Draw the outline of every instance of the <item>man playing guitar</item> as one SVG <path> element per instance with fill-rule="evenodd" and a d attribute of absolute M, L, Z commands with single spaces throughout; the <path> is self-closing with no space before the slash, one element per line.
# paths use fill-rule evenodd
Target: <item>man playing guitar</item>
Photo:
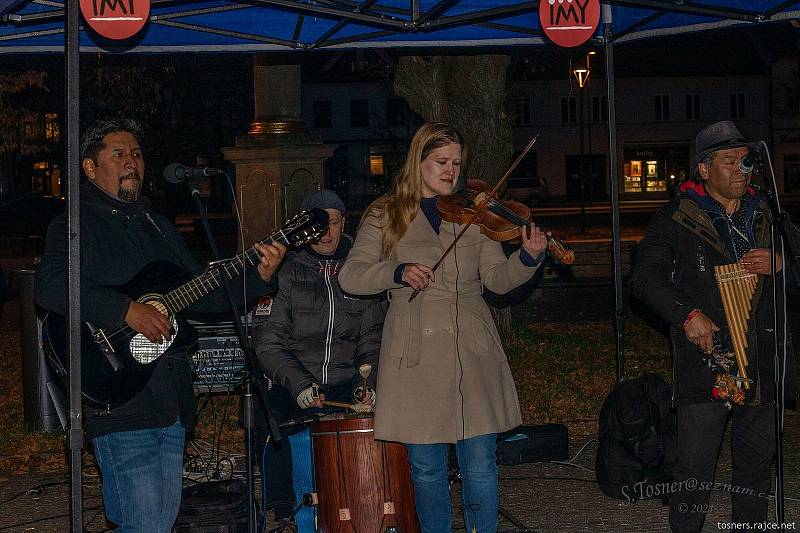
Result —
<path fill-rule="evenodd" d="M 173 322 L 154 306 L 138 302 L 126 294 L 109 288 L 127 283 L 147 265 L 157 261 L 172 263 L 191 274 L 202 272 L 174 226 L 152 210 L 146 197 L 140 196 L 145 169 L 139 126 L 131 119 L 106 119 L 94 123 L 81 137 L 81 165 L 88 181 L 81 186 L 81 319 L 103 328 L 129 327 L 154 343 L 168 341 L 173 335 Z M 195 421 L 195 401 L 189 364 L 184 350 L 173 350 L 158 359 L 144 387 L 125 403 L 101 409 L 86 407 L 86 430 L 102 473 L 104 506 L 107 518 L 118 525 L 118 532 L 170 532 L 180 507 L 183 447 L 186 432 L 192 429 Z M 67 304 L 67 262 L 66 215 L 59 215 L 50 225 L 36 279 L 36 302 L 45 309 L 65 315 Z M 244 277 L 251 294 L 256 297 L 274 288 L 272 278 L 285 253 L 285 246 L 275 243 L 255 246 L 260 262 Z M 191 308 L 202 312 L 228 310 L 222 291 L 215 291 Z"/>

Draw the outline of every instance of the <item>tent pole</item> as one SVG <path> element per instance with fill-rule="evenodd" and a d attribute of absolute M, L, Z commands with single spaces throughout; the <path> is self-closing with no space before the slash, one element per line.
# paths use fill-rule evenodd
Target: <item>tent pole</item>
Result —
<path fill-rule="evenodd" d="M 612 242 L 613 264 L 613 282 L 615 294 L 615 316 L 616 374 L 618 383 L 624 379 L 624 330 L 625 316 L 622 283 L 621 254 L 620 245 L 621 240 L 617 144 L 615 114 L 615 88 L 613 54 L 613 42 L 611 6 L 603 4 L 605 61 L 606 80 L 607 84 L 609 145 L 610 171 L 610 184 L 612 204 Z"/>
<path fill-rule="evenodd" d="M 82 500 L 82 471 L 83 425 L 81 405 L 81 366 L 80 277 L 80 231 L 79 186 L 80 182 L 79 153 L 79 67 L 80 55 L 79 0 L 66 0 L 65 42 L 64 51 L 65 55 L 66 163 L 66 179 L 68 194 L 67 216 L 68 292 L 68 342 L 70 357 L 69 402 L 69 419 L 68 438 L 70 454 L 70 520 L 72 533 L 81 533 L 83 529 Z"/>

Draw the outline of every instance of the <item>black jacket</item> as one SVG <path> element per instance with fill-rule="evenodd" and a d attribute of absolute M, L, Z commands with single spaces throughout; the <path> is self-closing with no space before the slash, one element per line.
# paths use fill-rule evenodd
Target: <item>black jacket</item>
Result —
<path fill-rule="evenodd" d="M 123 285 L 149 263 L 160 260 L 174 263 L 195 276 L 203 271 L 190 253 L 175 227 L 164 218 L 151 210 L 148 199 L 144 197 L 134 203 L 120 202 L 90 182 L 81 185 L 81 319 L 103 328 L 122 327 L 130 301 L 128 296 L 108 287 Z M 86 430 L 90 437 L 116 432 L 170 426 L 179 416 L 183 426 L 190 430 L 195 424 L 195 401 L 189 363 L 184 353 L 178 356 L 162 357 L 145 388 L 131 400 L 107 413 L 87 407 Z M 44 250 L 36 275 L 36 302 L 42 308 L 65 314 L 67 299 L 67 250 L 65 237 L 66 213 L 53 219 L 48 229 Z M 228 310 L 223 291 L 217 291 L 193 305 L 192 310 L 206 312 Z M 254 269 L 250 269 L 245 277 L 254 297 L 269 289 Z"/>
<path fill-rule="evenodd" d="M 682 324 L 693 309 L 698 308 L 726 333 L 727 326 L 721 299 L 714 275 L 714 266 L 736 262 L 727 237 L 727 223 L 708 207 L 710 201 L 702 187 L 688 182 L 668 205 L 654 217 L 643 240 L 639 244 L 630 283 L 630 292 L 669 324 L 673 351 L 674 399 L 678 405 L 712 401 L 713 373 L 702 361 L 702 356 L 685 335 Z M 748 376 L 755 381 L 745 395 L 749 405 L 774 401 L 773 377 L 774 333 L 771 295 L 774 281 L 779 284 L 778 292 L 782 294 L 783 288 L 780 276 L 760 276 L 752 301 L 751 321 L 747 340 Z M 765 200 L 755 191 L 749 190 L 747 225 L 756 248 L 769 248 L 769 230 L 772 218 Z M 794 395 L 794 355 L 789 334 L 788 344 L 786 395 Z M 798 241 L 797 228 L 787 223 L 791 239 Z M 786 269 L 792 266 L 788 258 L 783 258 Z"/>
<path fill-rule="evenodd" d="M 315 254 L 308 246 L 296 253 L 291 251 L 278 272 L 278 291 L 269 314 L 256 312 L 253 330 L 254 345 L 259 362 L 266 375 L 288 391 L 294 399 L 299 392 L 313 383 L 326 387 L 338 388 L 349 382 L 356 387 L 359 382 L 358 367 L 367 362 L 374 367 L 367 383 L 374 388 L 377 377 L 377 368 L 385 309 L 384 303 L 377 298 L 365 299 L 346 295 L 340 288 L 337 275 L 346 258 L 352 243 L 349 237 L 343 235 L 336 253 L 332 257 Z"/>

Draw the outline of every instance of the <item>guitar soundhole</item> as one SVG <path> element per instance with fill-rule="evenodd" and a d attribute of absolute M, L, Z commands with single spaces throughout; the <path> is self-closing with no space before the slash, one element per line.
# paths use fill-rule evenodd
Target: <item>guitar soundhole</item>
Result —
<path fill-rule="evenodd" d="M 129 345 L 131 354 L 137 362 L 144 365 L 153 362 L 165 352 L 170 346 L 178 333 L 178 325 L 174 318 L 171 321 L 174 332 L 173 336 L 169 339 L 161 343 L 154 343 L 147 339 L 144 335 L 137 333 L 131 340 Z M 159 300 L 141 301 L 141 303 L 145 303 L 156 307 L 163 315 L 168 315 L 168 311 L 165 305 Z"/>

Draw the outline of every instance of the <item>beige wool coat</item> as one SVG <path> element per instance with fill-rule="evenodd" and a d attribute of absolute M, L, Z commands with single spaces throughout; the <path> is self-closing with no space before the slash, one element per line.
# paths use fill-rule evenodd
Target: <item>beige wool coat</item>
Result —
<path fill-rule="evenodd" d="M 364 295 L 388 291 L 390 305 L 384 326 L 378 375 L 374 437 L 383 440 L 422 444 L 455 442 L 461 439 L 508 430 L 522 423 L 516 388 L 492 316 L 481 295 L 483 286 L 497 293 L 504 293 L 530 279 L 540 265 L 528 267 L 521 262 L 518 251 L 506 259 L 500 244 L 482 235 L 476 226 L 470 227 L 436 272 L 434 282 L 409 304 L 412 289 L 394 283 L 394 272 L 401 263 L 420 263 L 433 266 L 463 227 L 442 221 L 438 236 L 420 209 L 404 236 L 399 242 L 395 259 L 386 260 L 381 257 L 381 230 L 375 217 L 368 220 L 360 228 L 353 247 L 339 275 L 340 286 L 347 292 Z"/>

